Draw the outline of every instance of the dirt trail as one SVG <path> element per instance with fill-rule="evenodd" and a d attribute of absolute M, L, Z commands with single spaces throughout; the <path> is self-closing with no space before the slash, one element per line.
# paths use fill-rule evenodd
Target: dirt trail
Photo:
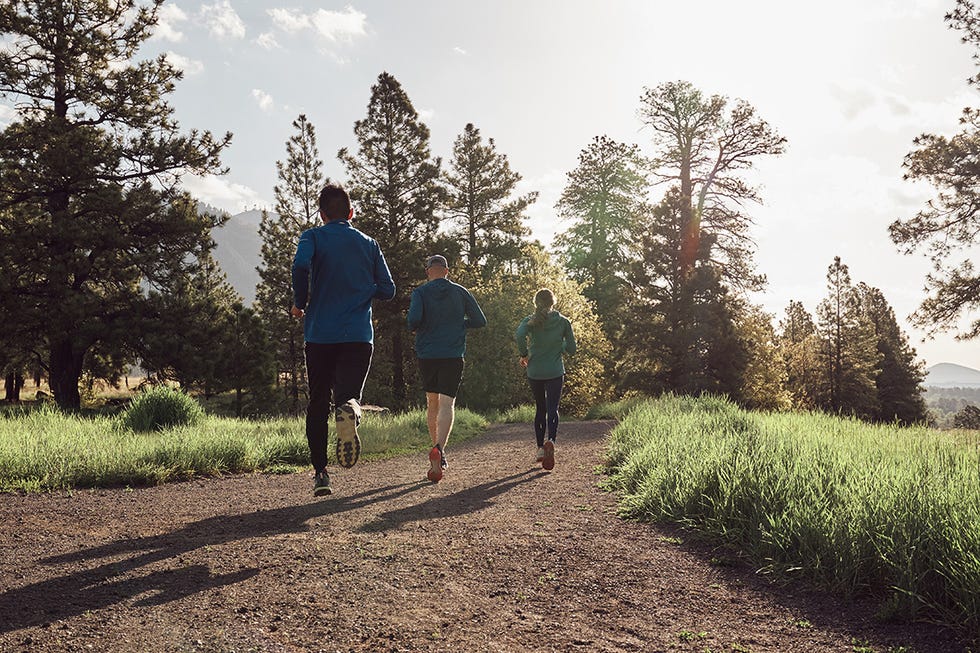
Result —
<path fill-rule="evenodd" d="M 228 477 L 133 490 L 101 490 L 33 496 L 0 495 L 0 651 L 304 652 L 309 651 L 753 651 L 848 652 L 904 646 L 916 653 L 965 650 L 947 633 L 926 625 L 889 626 L 876 623 L 867 605 L 840 605 L 817 593 L 777 588 L 742 564 L 718 565 L 718 553 L 677 541 L 677 531 L 616 519 L 614 497 L 598 489 L 595 470 L 609 422 L 563 423 L 556 470 L 544 473 L 532 462 L 533 439 L 525 425 L 499 426 L 475 440 L 447 449 L 451 470 L 438 486 L 425 481 L 425 454 L 359 464 L 352 470 L 331 469 L 335 495 L 314 500 L 310 475 Z"/>

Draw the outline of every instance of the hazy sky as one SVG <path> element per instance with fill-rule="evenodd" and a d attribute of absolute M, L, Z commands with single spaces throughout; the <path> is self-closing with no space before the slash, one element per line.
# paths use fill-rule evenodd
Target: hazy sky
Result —
<path fill-rule="evenodd" d="M 762 185 L 765 205 L 754 209 L 758 270 L 769 277 L 768 291 L 754 297 L 779 319 L 790 299 L 801 300 L 811 313 L 826 293 L 825 274 L 836 254 L 850 267 L 852 279 L 881 288 L 926 363 L 954 362 L 980 369 L 980 342 L 962 343 L 947 335 L 928 342 L 904 320 L 918 305 L 929 264 L 923 255 L 902 256 L 888 238 L 887 225 L 895 219 L 912 217 L 931 193 L 902 180 L 901 162 L 919 132 L 954 133 L 962 107 L 980 105 L 980 99 L 964 80 L 975 72 L 970 50 L 942 21 L 953 0 L 831 0 L 806 4 L 781 1 L 537 0 L 326 1 L 178 0 L 164 4 L 162 25 L 143 53 L 167 52 L 187 74 L 172 99 L 183 127 L 235 133 L 223 159 L 231 174 L 188 185 L 199 198 L 231 212 L 271 205 L 276 159 L 283 159 L 293 120 L 302 112 L 314 123 L 326 174 L 344 181 L 336 150 L 354 146 L 353 122 L 365 116 L 371 86 L 384 70 L 398 78 L 432 133 L 432 152 L 448 160 L 452 142 L 468 121 L 474 123 L 524 178 L 523 189 L 541 192 L 531 212 L 534 235 L 546 243 L 568 226 L 556 221 L 553 206 L 581 149 L 597 134 L 633 143 L 650 153 L 650 136 L 636 117 L 643 89 L 671 80 L 686 79 L 706 93 L 745 99 L 789 141 L 786 155 L 761 161 L 753 178 Z M 0 123 L 10 111 L 0 106 Z"/>

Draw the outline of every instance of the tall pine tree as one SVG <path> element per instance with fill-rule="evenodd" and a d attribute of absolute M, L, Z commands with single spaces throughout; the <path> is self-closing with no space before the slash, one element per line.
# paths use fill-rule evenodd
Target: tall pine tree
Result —
<path fill-rule="evenodd" d="M 916 351 L 910 345 L 907 337 L 898 324 L 893 310 L 879 289 L 868 286 L 862 282 L 858 284 L 856 289 L 862 312 L 875 333 L 880 361 L 875 379 L 877 398 L 877 411 L 874 417 L 877 421 L 909 424 L 925 422 L 928 417 L 921 385 L 925 378 L 924 364 L 916 359 Z"/>
<path fill-rule="evenodd" d="M 526 210 L 537 198 L 536 192 L 515 196 L 516 187 L 522 176 L 513 171 L 506 156 L 498 151 L 493 138 L 484 143 L 479 130 L 470 122 L 454 142 L 450 168 L 444 177 L 448 195 L 445 212 L 451 224 L 449 235 L 462 244 L 462 253 L 469 268 L 485 280 L 498 275 L 504 264 L 518 260 L 522 255 L 522 242 L 530 232 L 524 223 Z"/>
<path fill-rule="evenodd" d="M 219 221 L 199 214 L 193 202 L 182 200 L 179 183 L 184 172 L 220 173 L 219 153 L 230 141 L 230 134 L 216 140 L 210 133 L 193 131 L 183 136 L 166 99 L 182 75 L 162 57 L 137 62 L 134 58 L 141 44 L 150 37 L 162 0 L 155 0 L 148 6 L 135 0 L 108 2 L 97 0 L 11 0 L 0 4 L 0 32 L 9 37 L 8 47 L 0 49 L 0 97 L 17 106 L 16 118 L 0 135 L 0 214 L 4 215 L 0 238 L 1 260 L 14 260 L 0 302 L 43 354 L 55 399 L 62 408 L 77 409 L 80 404 L 79 382 L 89 353 L 96 348 L 106 351 L 122 346 L 111 339 L 119 334 L 160 328 L 152 322 L 138 323 L 146 287 L 153 287 L 187 265 L 186 258 Z"/>
<path fill-rule="evenodd" d="M 292 301 L 291 266 L 301 232 L 320 225 L 318 200 L 320 191 L 327 182 L 322 173 L 323 164 L 319 156 L 314 127 L 302 113 L 292 124 L 296 131 L 286 142 L 287 160 L 276 162 L 279 183 L 274 187 L 275 213 L 263 212 L 259 228 L 261 240 L 261 262 L 258 268 L 260 281 L 256 289 L 257 312 L 272 340 L 277 382 L 281 383 L 288 410 L 294 414 L 300 413 L 307 390 L 303 324 L 290 316 L 289 311 Z"/>
<path fill-rule="evenodd" d="M 567 184 L 556 206 L 559 217 L 571 223 L 570 227 L 556 237 L 554 247 L 572 278 L 584 285 L 584 294 L 592 301 L 607 336 L 614 341 L 620 336 L 623 318 L 622 310 L 626 284 L 624 276 L 628 263 L 636 254 L 635 241 L 637 226 L 648 210 L 646 203 L 647 183 L 643 159 L 637 146 L 620 143 L 605 136 L 595 138 L 579 155 L 578 166 L 568 174 Z"/>
<path fill-rule="evenodd" d="M 739 338 L 734 319 L 741 309 L 740 302 L 723 283 L 721 269 L 707 260 L 714 238 L 706 234 L 700 239 L 694 267 L 686 272 L 680 260 L 683 218 L 679 191 L 673 188 L 653 211 L 638 238 L 639 258 L 631 264 L 628 277 L 632 292 L 623 320 L 624 333 L 617 365 L 623 389 L 636 389 L 652 393 L 670 391 L 687 394 L 715 392 L 738 396 L 740 384 L 748 362 L 748 352 Z"/>
<path fill-rule="evenodd" d="M 719 264 L 726 283 L 737 288 L 757 289 L 762 285 L 764 279 L 754 274 L 752 258 L 753 243 L 747 232 L 752 220 L 742 209 L 743 204 L 760 201 L 759 192 L 741 177 L 740 173 L 752 167 L 759 156 L 782 154 L 786 141 L 768 123 L 757 116 L 754 107 L 739 99 L 729 108 L 729 99 L 718 95 L 707 97 L 689 82 L 678 81 L 665 83 L 644 92 L 640 112 L 642 123 L 653 131 L 655 175 L 678 188 L 682 230 L 680 263 L 682 275 L 688 275 L 697 261 L 702 231 L 710 233 L 715 241 L 711 258 Z"/>
<path fill-rule="evenodd" d="M 415 364 L 405 320 L 411 288 L 423 279 L 422 265 L 438 226 L 438 213 L 445 201 L 445 192 L 439 183 L 441 159 L 431 157 L 429 146 L 430 130 L 422 123 L 407 94 L 393 76 L 384 71 L 372 88 L 366 118 L 355 123 L 354 132 L 359 144 L 355 153 L 342 148 L 337 154 L 348 170 L 349 191 L 355 204 L 355 220 L 359 228 L 378 241 L 390 268 L 398 291 L 394 300 L 379 304 L 374 312 L 377 328 L 375 355 L 369 387 L 378 384 L 383 399 L 398 407 L 404 406 L 408 399 L 408 370 Z"/>
<path fill-rule="evenodd" d="M 818 336 L 820 340 L 820 351 L 819 355 L 821 375 L 817 395 L 818 407 L 829 412 L 852 415 L 867 419 L 873 419 L 879 409 L 875 383 L 880 357 L 877 348 L 877 340 L 873 328 L 862 311 L 859 295 L 853 285 L 848 268 L 837 256 L 829 267 L 827 275 L 828 296 L 817 307 Z"/>

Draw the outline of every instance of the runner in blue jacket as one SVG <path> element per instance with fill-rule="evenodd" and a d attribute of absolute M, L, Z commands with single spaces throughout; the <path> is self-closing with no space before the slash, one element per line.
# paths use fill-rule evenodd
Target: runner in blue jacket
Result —
<path fill-rule="evenodd" d="M 331 391 L 333 395 L 337 435 L 336 456 L 341 467 L 352 467 L 360 455 L 360 441 L 357 431 L 361 413 L 360 403 L 373 352 L 372 299 L 389 300 L 395 295 L 395 288 L 388 266 L 377 242 L 352 226 L 353 211 L 347 191 L 337 185 L 326 185 L 319 195 L 319 208 L 323 225 L 303 232 L 299 240 L 292 268 L 293 305 L 291 311 L 293 316 L 304 320 L 305 353 L 309 388 L 309 401 L 306 418 L 306 432 L 315 474 L 313 495 L 320 496 L 332 493 L 327 470 L 327 444 Z"/>

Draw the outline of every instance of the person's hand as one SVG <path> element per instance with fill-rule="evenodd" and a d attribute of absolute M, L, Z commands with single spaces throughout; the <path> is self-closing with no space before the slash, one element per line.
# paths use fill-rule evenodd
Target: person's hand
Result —
<path fill-rule="evenodd" d="M 520 357 L 519 361 L 522 368 L 526 368 L 528 364 L 528 357 L 524 356 Z"/>
<path fill-rule="evenodd" d="M 290 314 L 295 318 L 299 319 L 304 317 L 305 313 L 304 309 L 300 309 L 294 305 L 290 308 Z"/>

